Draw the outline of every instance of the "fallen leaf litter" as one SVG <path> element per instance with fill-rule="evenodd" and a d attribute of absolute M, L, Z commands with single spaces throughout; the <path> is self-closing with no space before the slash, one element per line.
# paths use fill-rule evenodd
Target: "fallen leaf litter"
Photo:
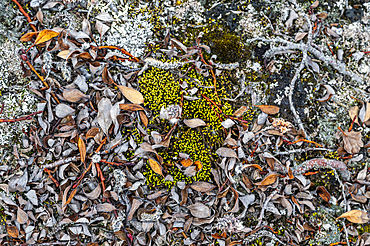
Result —
<path fill-rule="evenodd" d="M 366 58 L 369 52 L 346 47 L 338 48 L 333 44 L 347 37 L 342 34 L 350 24 L 340 18 L 341 28 L 326 10 L 325 4 L 317 1 L 311 5 L 293 0 L 266 7 L 264 0 L 251 3 L 223 3 L 203 4 L 196 1 L 163 1 L 162 7 L 156 4 L 132 5 L 96 1 L 83 6 L 86 10 L 74 12 L 79 1 L 48 2 L 32 0 L 29 8 L 16 0 L 11 0 L 24 20 L 23 35 L 16 35 L 24 46 L 16 51 L 23 74 L 30 82 L 28 88 L 37 100 L 36 110 L 18 117 L 0 119 L 0 124 L 33 123 L 23 130 L 22 144 L 11 144 L 11 158 L 5 158 L 0 168 L 0 219 L 0 244 L 52 245 L 68 243 L 72 245 L 197 245 L 275 244 L 306 245 L 368 244 L 369 175 L 367 166 L 354 164 L 369 161 L 366 141 L 369 133 L 370 105 L 364 86 L 368 73 L 362 73 L 364 63 L 352 70 L 345 67 Z M 309 126 L 305 111 L 299 105 L 308 101 L 299 97 L 301 82 L 310 77 L 305 94 L 314 93 L 306 108 L 316 106 L 335 113 L 334 107 L 347 118 L 331 131 L 333 142 L 324 141 L 324 134 Z M 124 40 L 118 41 L 113 37 L 137 31 L 145 27 L 150 38 L 141 33 L 136 34 L 149 39 L 144 48 Z M 287 70 L 278 56 L 284 56 L 295 67 L 285 81 L 277 81 L 277 86 L 253 79 L 267 79 Z M 224 58 L 217 45 L 226 46 L 227 41 L 244 34 L 246 38 L 227 48 L 226 53 L 240 48 L 239 56 L 249 55 L 247 61 L 237 57 Z M 341 76 L 338 80 L 351 82 L 357 93 L 340 98 L 344 91 L 333 82 L 331 67 Z M 77 16 L 67 29 L 48 20 L 68 16 L 69 12 Z M 213 26 L 230 36 L 225 39 L 210 40 Z M 184 38 L 178 27 L 164 28 L 166 22 L 178 24 L 180 28 L 190 28 Z M 188 15 L 209 21 L 213 25 L 197 25 Z M 356 19 L 356 13 L 346 7 L 345 16 L 352 21 Z M 255 8 L 260 4 L 262 20 L 256 21 Z M 125 28 L 119 28 L 120 16 L 127 22 Z M 57 8 L 64 9 L 63 13 L 50 13 Z M 272 90 L 285 83 L 276 95 Z M 369 20 L 370 13 L 366 13 L 363 17 L 363 22 Z M 71 28 L 73 22 L 83 25 L 79 28 Z M 34 21 L 27 12 L 34 13 Z M 124 47 L 113 43 L 124 42 Z M 339 14 L 336 8 L 332 15 Z"/>

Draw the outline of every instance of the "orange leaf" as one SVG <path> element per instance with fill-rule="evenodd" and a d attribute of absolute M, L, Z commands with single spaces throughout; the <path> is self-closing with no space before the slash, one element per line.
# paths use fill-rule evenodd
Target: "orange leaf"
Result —
<path fill-rule="evenodd" d="M 264 113 L 272 115 L 273 114 L 277 114 L 279 111 L 279 107 L 272 105 L 253 105 L 261 109 Z"/>
<path fill-rule="evenodd" d="M 19 234 L 19 232 L 16 226 L 10 226 L 8 225 L 6 226 L 8 235 L 14 238 L 18 238 Z"/>
<path fill-rule="evenodd" d="M 196 161 L 195 160 L 194 165 L 196 165 L 197 169 L 197 171 L 201 170 L 202 168 L 202 163 L 200 161 Z"/>
<path fill-rule="evenodd" d="M 193 163 L 194 162 L 190 159 L 184 159 L 179 162 L 185 167 L 188 167 L 192 165 Z"/>
<path fill-rule="evenodd" d="M 86 146 L 84 141 L 81 137 L 81 136 L 80 134 L 78 141 L 78 146 L 80 154 L 82 164 L 83 163 L 85 163 L 86 153 Z"/>
<path fill-rule="evenodd" d="M 159 174 L 164 177 L 163 173 L 162 172 L 162 168 L 160 164 L 156 161 L 152 159 L 149 158 L 149 164 L 151 168 L 155 173 Z"/>
<path fill-rule="evenodd" d="M 149 122 L 147 117 L 144 111 L 140 111 L 139 114 L 140 118 L 143 123 L 146 128 Z"/>
<path fill-rule="evenodd" d="M 70 203 L 77 192 L 77 188 L 73 190 L 72 191 L 68 199 L 64 205 L 65 208 L 69 203 Z"/>
<path fill-rule="evenodd" d="M 59 32 L 56 32 L 52 30 L 45 29 L 45 30 L 40 31 L 36 39 L 35 43 L 36 45 L 42 43 L 43 43 L 50 40 L 51 39 L 59 35 Z"/>
<path fill-rule="evenodd" d="M 247 164 L 243 166 L 242 169 L 242 170 L 249 167 L 253 167 L 259 169 L 261 171 L 263 171 L 261 166 L 257 164 Z"/>
<path fill-rule="evenodd" d="M 264 178 L 261 182 L 255 183 L 255 185 L 269 185 L 273 184 L 277 179 L 278 175 L 279 174 L 273 173 Z"/>
<path fill-rule="evenodd" d="M 20 39 L 20 41 L 24 42 L 31 41 L 33 37 L 37 35 L 38 32 L 31 32 L 24 34 Z"/>
<path fill-rule="evenodd" d="M 294 177 L 293 173 L 290 167 L 288 167 L 288 175 L 289 179 L 293 179 Z"/>

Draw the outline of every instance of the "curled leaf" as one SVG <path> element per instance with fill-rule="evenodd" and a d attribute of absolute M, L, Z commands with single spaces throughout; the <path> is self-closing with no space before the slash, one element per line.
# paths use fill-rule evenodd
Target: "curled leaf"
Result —
<path fill-rule="evenodd" d="M 318 7 L 319 3 L 319 1 L 317 0 L 309 7 L 314 8 Z"/>
<path fill-rule="evenodd" d="M 325 102 L 329 100 L 334 94 L 335 96 L 335 92 L 333 88 L 329 85 L 323 85 L 326 89 L 327 90 L 327 94 L 323 97 L 319 99 L 316 100 L 320 102 Z"/>
<path fill-rule="evenodd" d="M 203 120 L 196 118 L 188 120 L 185 119 L 184 122 L 187 126 L 191 128 L 195 128 L 201 126 L 205 126 L 207 125 Z"/>
<path fill-rule="evenodd" d="M 316 190 L 317 194 L 326 202 L 329 203 L 331 197 L 329 193 L 324 186 L 318 186 Z"/>
<path fill-rule="evenodd" d="M 323 20 L 324 19 L 326 19 L 328 15 L 326 12 L 322 12 L 318 14 L 317 13 L 316 17 Z"/>
<path fill-rule="evenodd" d="M 345 218 L 350 221 L 350 222 L 355 223 L 361 224 L 369 222 L 370 219 L 369 218 L 366 212 L 359 210 L 352 210 L 343 214 L 336 219 L 343 218 Z"/>
<path fill-rule="evenodd" d="M 270 105 L 254 105 L 259 108 L 266 114 L 272 115 L 273 114 L 277 114 L 279 112 L 279 108 L 278 106 Z"/>
<path fill-rule="evenodd" d="M 194 164 L 197 168 L 198 171 L 202 169 L 203 165 L 202 164 L 200 161 L 195 161 Z"/>
<path fill-rule="evenodd" d="M 120 104 L 119 107 L 120 105 L 120 109 L 128 111 L 137 111 L 144 110 L 144 109 L 141 105 L 135 104 Z"/>
<path fill-rule="evenodd" d="M 81 137 L 81 136 L 80 134 L 78 141 L 78 146 L 80 154 L 82 164 L 83 163 L 85 163 L 86 153 L 86 146 L 84 141 Z"/>
<path fill-rule="evenodd" d="M 86 134 L 86 138 L 88 139 L 89 138 L 95 137 L 95 134 L 96 136 L 99 132 L 101 130 L 97 127 L 92 127 L 91 130 L 90 128 Z"/>
<path fill-rule="evenodd" d="M 93 200 L 97 199 L 99 196 L 101 192 L 101 188 L 99 184 L 98 184 L 95 189 L 91 192 L 89 193 L 85 193 L 85 196 L 90 199 Z"/>
<path fill-rule="evenodd" d="M 118 85 L 118 87 L 123 95 L 130 101 L 135 104 L 140 104 L 144 103 L 144 99 L 142 94 L 138 91 L 132 88 L 126 87 L 127 86 Z"/>

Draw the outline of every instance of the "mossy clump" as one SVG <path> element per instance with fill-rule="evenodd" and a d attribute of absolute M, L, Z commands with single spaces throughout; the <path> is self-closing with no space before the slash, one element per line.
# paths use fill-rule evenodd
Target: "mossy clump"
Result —
<path fill-rule="evenodd" d="M 227 115 L 231 115 L 235 108 L 228 102 L 221 99 L 223 98 L 230 97 L 229 93 L 232 83 L 227 77 L 221 75 L 217 77 L 216 84 L 217 92 L 215 92 L 213 78 L 201 75 L 194 70 L 189 71 L 186 76 L 180 78 L 168 71 L 153 67 L 144 72 L 139 82 L 141 92 L 144 96 L 144 105 L 152 110 L 153 116 L 148 126 L 155 126 L 155 128 L 161 129 L 162 133 L 166 133 L 174 126 L 167 120 L 159 119 L 160 110 L 171 105 L 178 105 L 182 106 L 182 114 L 179 124 L 176 129 L 172 134 L 170 146 L 165 149 L 157 149 L 157 152 L 163 157 L 164 163 L 164 177 L 153 172 L 148 164 L 147 170 L 144 174 L 147 178 L 147 183 L 152 186 L 164 185 L 170 188 L 179 181 L 184 181 L 188 183 L 195 181 L 210 181 L 210 176 L 211 162 L 216 156 L 215 151 L 223 142 L 226 135 L 221 123 L 225 120 Z M 185 168 L 180 164 L 180 153 L 188 154 L 190 158 L 196 166 L 196 174 L 188 177 L 184 172 Z M 186 119 L 194 119 L 195 117 L 202 120 L 208 125 L 196 128 L 190 128 L 182 122 Z M 180 70 L 183 73 L 188 70 L 190 66 L 185 66 Z"/>

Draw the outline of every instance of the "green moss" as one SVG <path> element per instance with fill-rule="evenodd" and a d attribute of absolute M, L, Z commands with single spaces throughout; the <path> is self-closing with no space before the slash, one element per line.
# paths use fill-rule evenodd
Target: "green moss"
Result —
<path fill-rule="evenodd" d="M 152 119 L 149 124 L 160 129 L 162 133 L 167 133 L 173 126 L 167 121 L 159 118 L 160 108 L 165 108 L 171 105 L 182 105 L 182 113 L 181 120 L 198 118 L 203 120 L 208 125 L 206 126 L 193 129 L 188 127 L 181 122 L 172 135 L 169 149 L 157 149 L 157 152 L 164 158 L 164 177 L 168 174 L 172 176 L 173 180 L 165 180 L 162 176 L 157 174 L 152 171 L 149 165 L 147 165 L 147 170 L 144 174 L 147 178 L 147 184 L 151 186 L 163 185 L 169 188 L 179 181 L 184 181 L 188 183 L 195 181 L 209 181 L 212 159 L 216 158 L 215 150 L 224 142 L 225 134 L 221 122 L 227 118 L 223 115 L 231 115 L 235 108 L 228 102 L 220 99 L 231 96 L 226 92 L 231 90 L 232 83 L 226 76 L 219 76 L 216 83 L 217 93 L 215 93 L 213 80 L 212 77 L 205 77 L 192 70 L 183 78 L 177 78 L 168 71 L 153 67 L 147 70 L 142 76 L 139 82 L 141 92 L 144 96 L 144 105 L 150 109 L 153 114 Z M 179 153 L 184 153 L 188 154 L 193 162 L 200 162 L 201 166 L 194 176 L 188 177 L 184 174 L 180 163 L 175 165 L 179 158 Z M 198 90 L 193 96 L 198 98 L 195 100 L 181 99 L 181 95 L 190 96 L 187 90 L 194 88 Z M 253 116 L 253 110 L 251 108 L 244 118 L 250 120 Z M 187 88 L 183 91 L 180 85 L 187 84 Z M 186 65 L 182 70 L 182 74 L 190 67 Z"/>

